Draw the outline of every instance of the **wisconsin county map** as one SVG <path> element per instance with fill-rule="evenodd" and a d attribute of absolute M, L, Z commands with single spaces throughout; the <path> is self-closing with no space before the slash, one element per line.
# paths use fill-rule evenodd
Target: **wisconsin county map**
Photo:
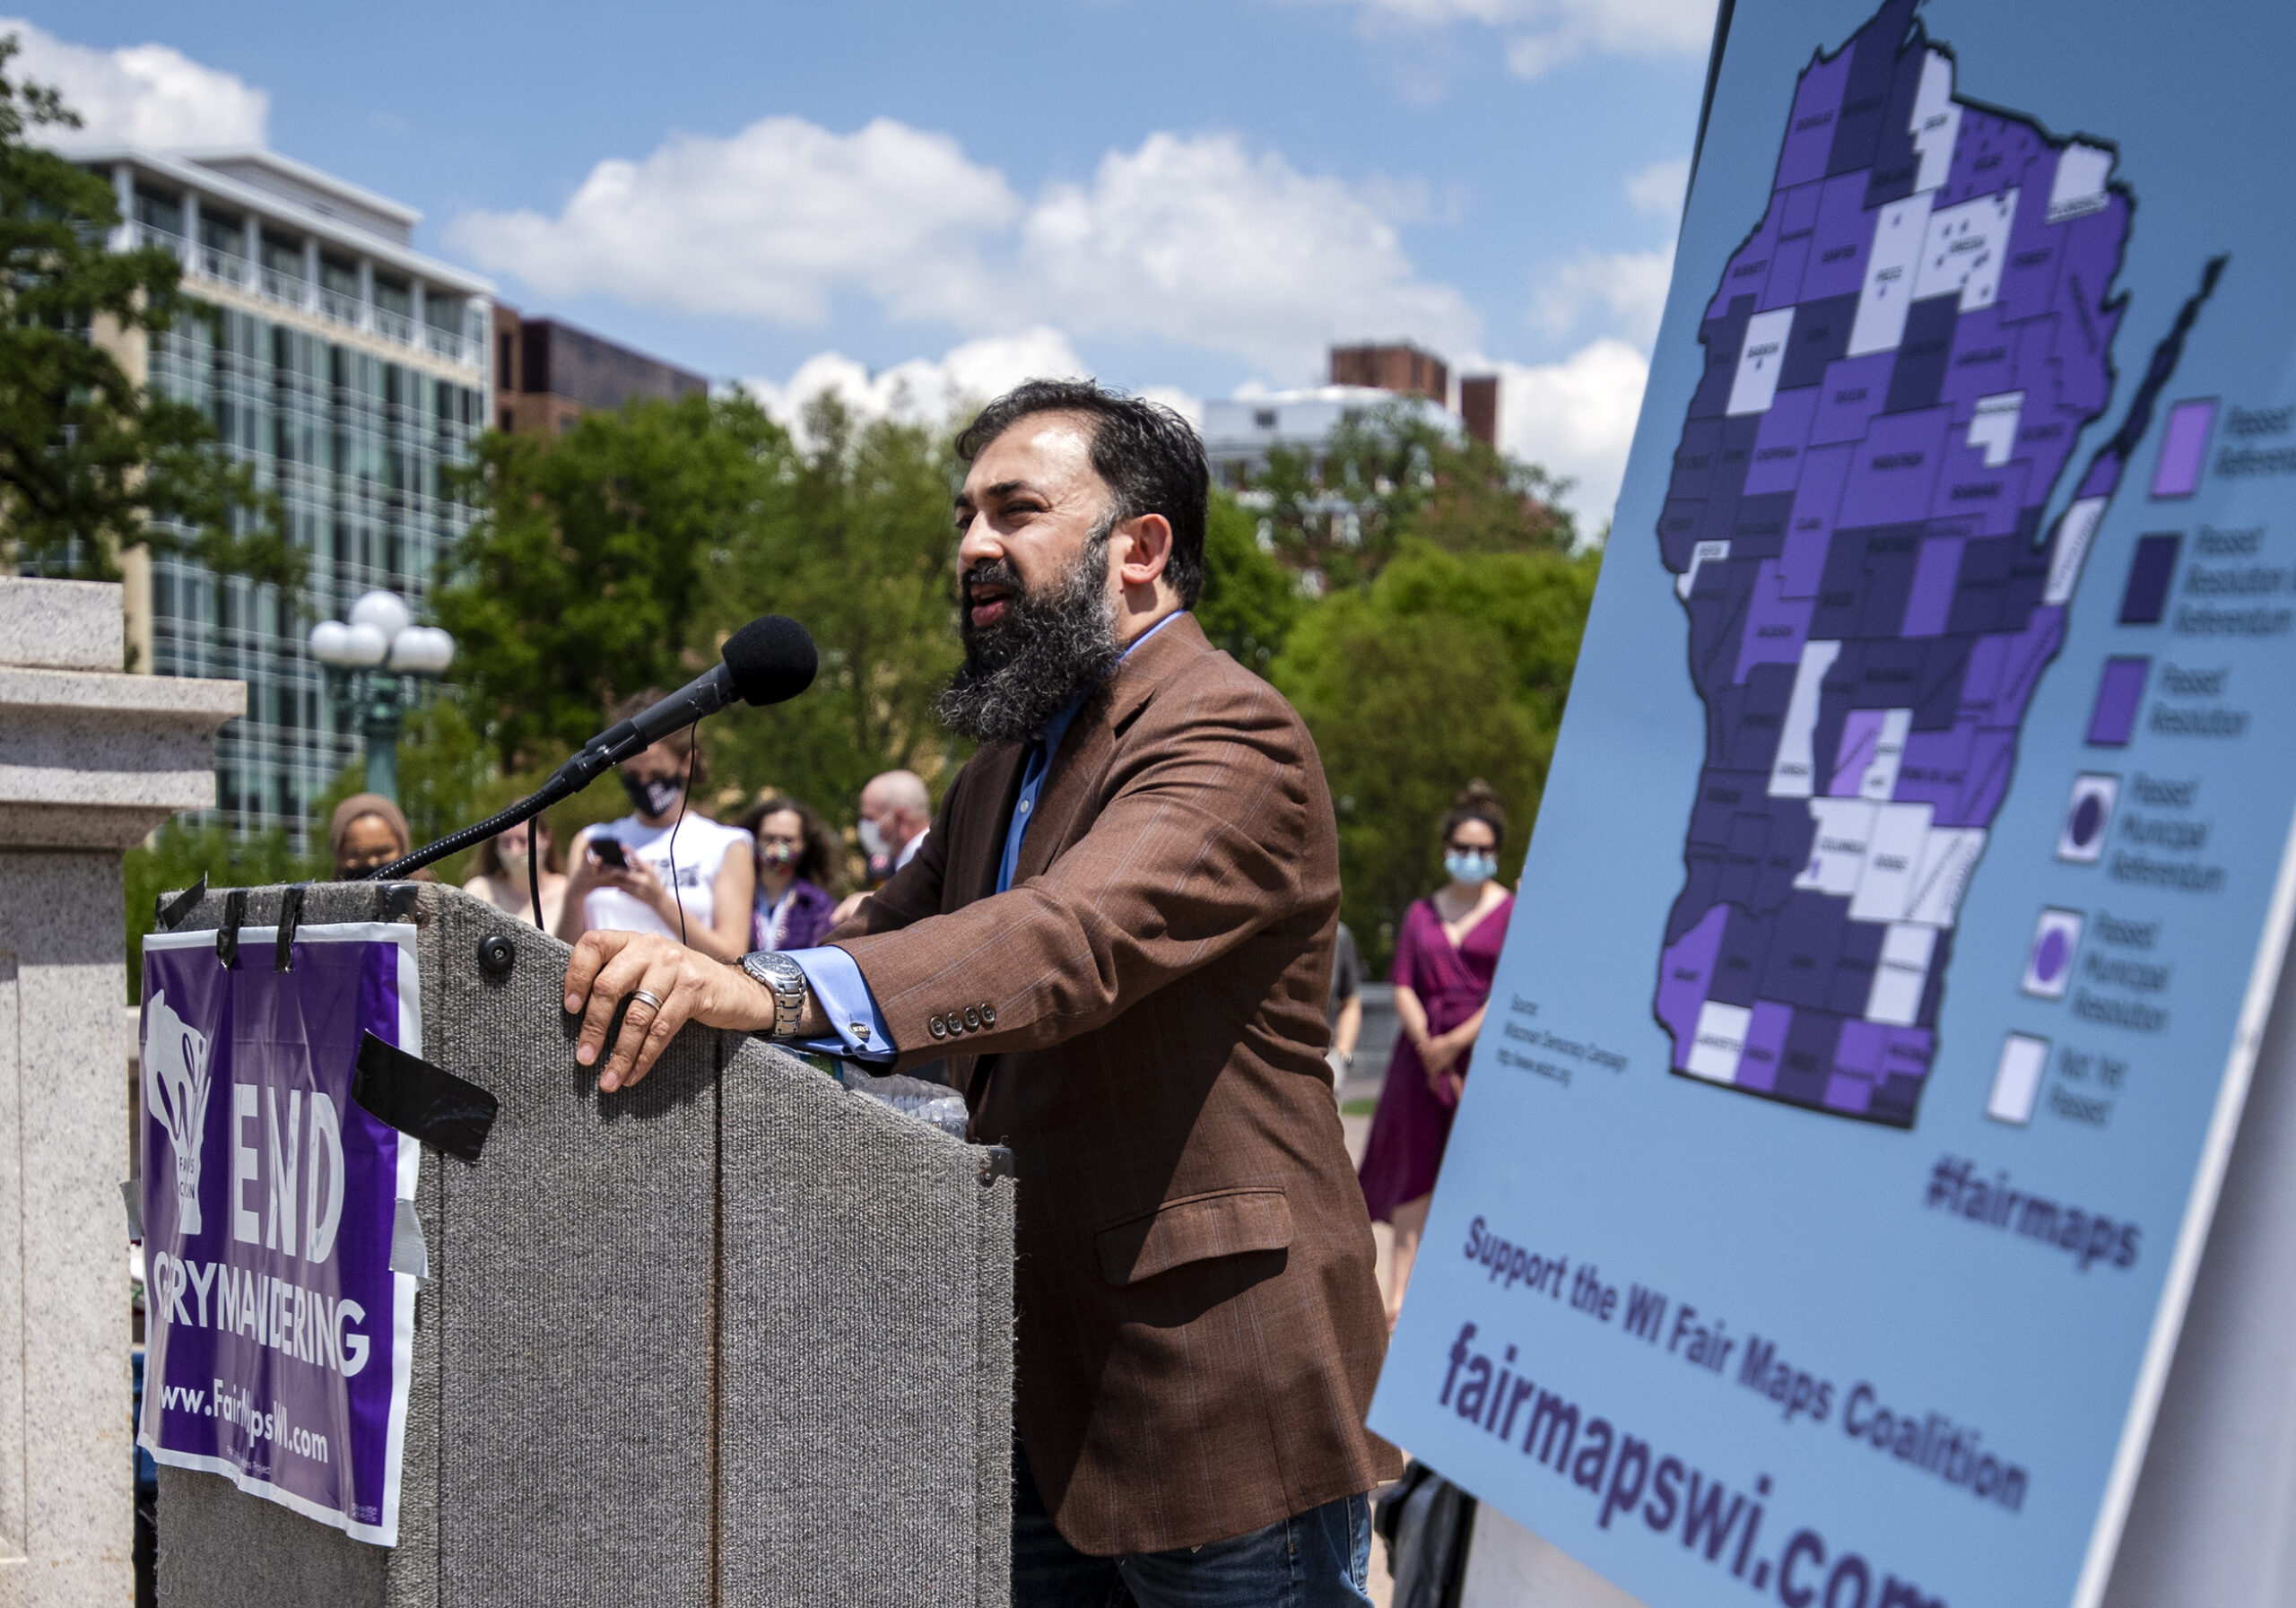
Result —
<path fill-rule="evenodd" d="M 2044 543 L 2042 520 L 2083 429 L 2105 412 L 2116 383 L 2111 352 L 2127 300 L 2112 293 L 2131 225 L 2133 197 L 2111 178 L 2115 152 L 2092 139 L 2052 139 L 2032 120 L 1955 99 L 1953 57 L 1927 40 L 1910 0 L 1892 0 L 1834 56 L 1818 55 L 1799 78 L 1766 214 L 1729 261 L 1700 327 L 1707 361 L 1677 446 L 1658 537 L 1688 614 L 1690 673 L 1706 711 L 1706 756 L 1683 851 L 1688 874 L 1666 927 L 1655 1011 L 1672 1037 L 1674 1072 L 1827 1113 L 1909 1128 L 1937 1048 L 1936 1024 L 1958 911 L 2005 792 L 2032 693 L 2058 648 L 2089 545 L 2222 262 L 2216 262 L 2158 350 L 2120 428 L 2098 451 Z"/>

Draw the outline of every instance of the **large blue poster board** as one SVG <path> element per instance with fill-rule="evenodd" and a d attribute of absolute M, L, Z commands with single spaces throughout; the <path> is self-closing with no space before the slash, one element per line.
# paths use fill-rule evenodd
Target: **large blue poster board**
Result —
<path fill-rule="evenodd" d="M 1750 1597 L 1831 1608 L 2095 1603 L 2103 1591 L 2234 1130 L 2291 918 L 2296 737 L 2296 202 L 2279 81 L 2296 52 L 2296 12 L 2261 4 L 2000 6 L 1960 0 L 1741 0 L 1727 32 L 1639 432 L 1507 949 L 1372 1425 L 1657 1608 Z"/>

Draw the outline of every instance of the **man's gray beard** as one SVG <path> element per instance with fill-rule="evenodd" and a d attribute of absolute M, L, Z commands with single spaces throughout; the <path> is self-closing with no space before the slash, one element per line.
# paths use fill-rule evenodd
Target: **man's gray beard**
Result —
<path fill-rule="evenodd" d="M 978 633 L 970 625 L 969 609 L 960 613 L 966 657 L 940 698 L 937 713 L 947 726 L 978 743 L 1034 738 L 1071 699 L 1100 681 L 1123 655 L 1115 632 L 1115 605 L 1107 592 L 1107 548 L 1114 520 L 1109 518 L 1091 535 L 1082 555 L 1058 583 L 1040 595 L 1034 589 L 1012 593 L 1002 621 Z"/>

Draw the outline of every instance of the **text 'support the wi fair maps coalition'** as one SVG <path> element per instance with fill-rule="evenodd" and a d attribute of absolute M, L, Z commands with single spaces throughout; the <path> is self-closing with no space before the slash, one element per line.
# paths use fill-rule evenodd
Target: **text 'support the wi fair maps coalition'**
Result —
<path fill-rule="evenodd" d="M 1706 755 L 1685 844 L 1686 881 L 1668 920 L 1655 1003 L 1678 1073 L 1837 1115 L 1909 1128 L 1931 1063 L 1956 913 L 2005 792 L 2031 694 L 2060 646 L 2087 548 L 2222 264 L 2213 263 L 2045 540 L 2042 522 L 2083 429 L 2106 413 L 2116 381 L 2111 351 L 2126 300 L 2114 292 L 2134 206 L 2102 143 L 2048 137 L 2033 121 L 1953 98 L 1953 61 L 1913 22 L 1914 0 L 1892 0 L 1836 55 L 1816 58 L 1800 76 L 1767 213 L 1729 261 L 1700 327 L 1707 364 L 1681 433 L 1658 535 L 1690 618 L 1690 671 L 1706 710 Z"/>

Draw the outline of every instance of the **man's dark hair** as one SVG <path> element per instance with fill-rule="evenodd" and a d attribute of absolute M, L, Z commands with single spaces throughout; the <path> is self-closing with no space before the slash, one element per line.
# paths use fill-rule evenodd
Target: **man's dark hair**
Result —
<path fill-rule="evenodd" d="M 987 404 L 956 439 L 956 453 L 968 463 L 1021 419 L 1056 411 L 1084 414 L 1093 421 L 1091 456 L 1094 470 L 1112 491 L 1114 522 L 1120 523 L 1150 513 L 1162 514 L 1173 530 L 1173 544 L 1165 571 L 1185 606 L 1194 606 L 1202 587 L 1209 471 L 1200 439 L 1187 421 L 1170 408 L 1084 380 L 1031 380 Z"/>

